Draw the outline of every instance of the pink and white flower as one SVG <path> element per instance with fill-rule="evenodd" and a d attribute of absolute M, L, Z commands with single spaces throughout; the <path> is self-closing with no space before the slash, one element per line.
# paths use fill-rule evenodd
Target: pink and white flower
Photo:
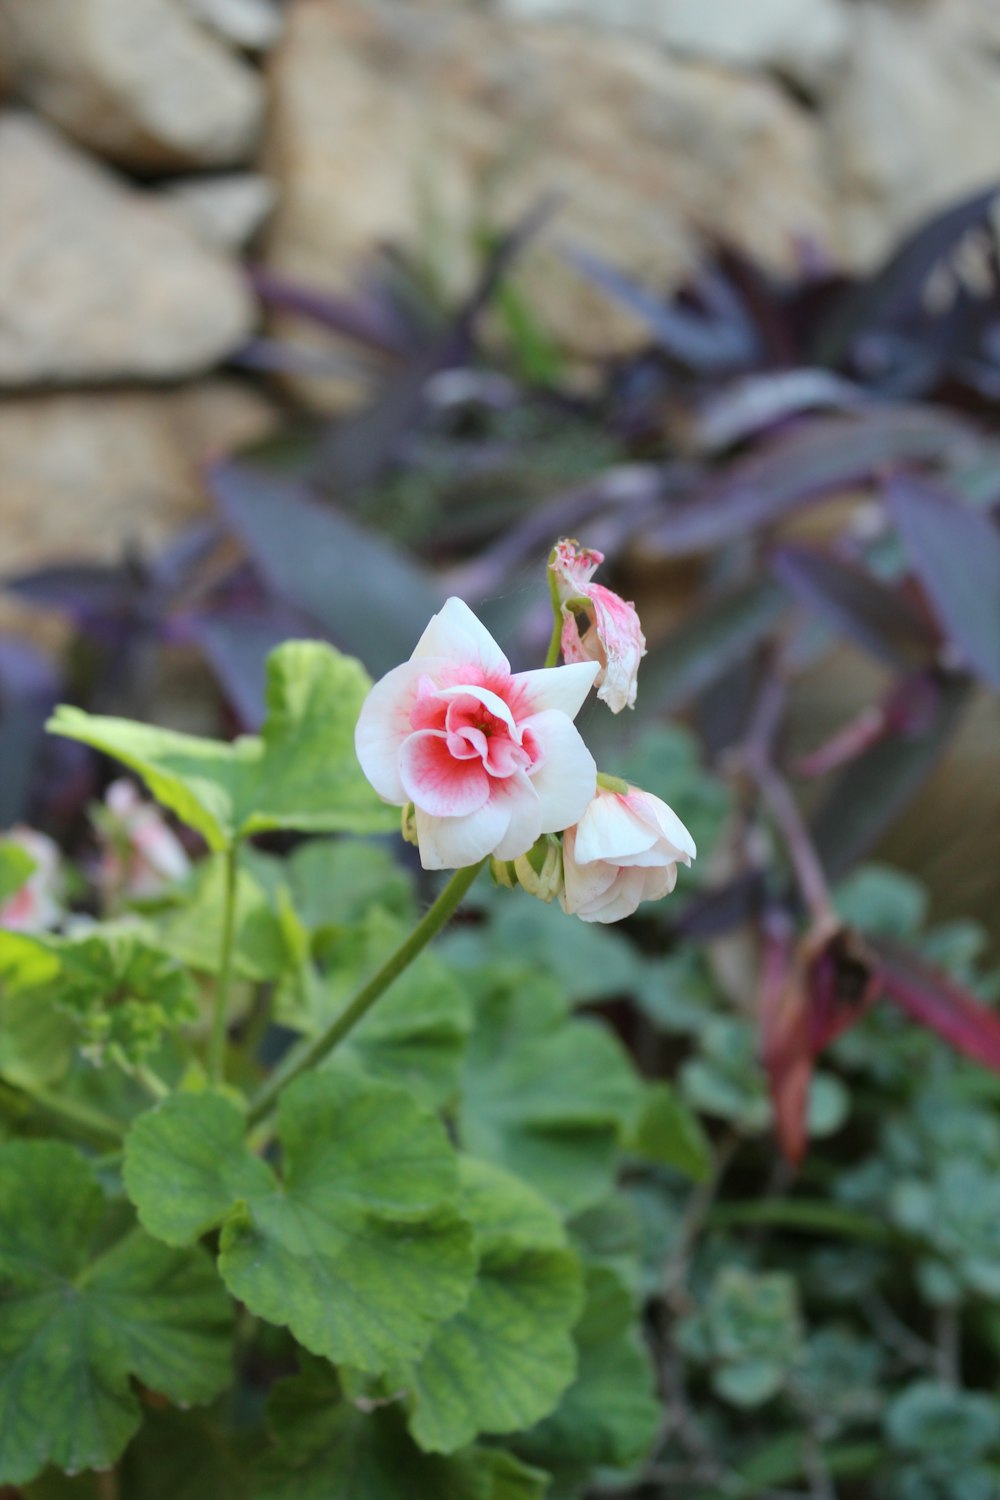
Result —
<path fill-rule="evenodd" d="M 103 808 L 96 810 L 95 815 L 102 846 L 97 878 L 106 895 L 139 900 L 155 898 L 171 885 L 185 878 L 190 869 L 190 860 L 183 846 L 155 804 L 143 798 L 132 782 L 122 777 L 108 787 Z"/>
<path fill-rule="evenodd" d="M 563 839 L 564 892 L 560 898 L 564 911 L 587 921 L 610 923 L 632 914 L 642 901 L 661 899 L 675 888 L 678 864 L 690 865 L 697 849 L 688 830 L 668 805 L 653 795 L 630 786 L 621 793 L 601 787 L 576 826 L 565 831 Z"/>
<path fill-rule="evenodd" d="M 563 618 L 561 645 L 565 662 L 597 661 L 600 669 L 597 679 L 598 695 L 616 713 L 635 704 L 639 663 L 646 652 L 645 638 L 634 605 L 591 579 L 604 556 L 600 551 L 580 547 L 573 540 L 562 540 L 555 547 L 549 564 Z M 589 623 L 582 637 L 576 620 L 579 614 L 585 615 Z"/>
<path fill-rule="evenodd" d="M 356 750 L 364 773 L 384 801 L 402 806 L 412 802 L 421 862 L 427 870 L 468 866 L 491 854 L 504 861 L 526 854 L 542 833 L 561 831 L 581 817 L 596 788 L 596 765 L 573 722 L 599 672 L 596 663 L 588 662 L 515 674 L 491 635 L 463 601 L 453 596 L 431 620 L 408 662 L 392 670 L 373 687 L 362 708 L 356 732 Z"/>
<path fill-rule="evenodd" d="M 0 927 L 12 931 L 31 933 L 47 931 L 59 925 L 64 913 L 61 898 L 61 853 L 52 838 L 23 825 L 17 825 L 4 835 L 5 839 L 20 846 L 34 860 L 35 866 L 24 885 L 0 905 Z"/>

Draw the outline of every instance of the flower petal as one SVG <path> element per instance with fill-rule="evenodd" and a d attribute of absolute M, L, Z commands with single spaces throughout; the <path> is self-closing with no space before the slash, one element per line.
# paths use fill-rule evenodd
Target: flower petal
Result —
<path fill-rule="evenodd" d="M 413 651 L 411 660 L 430 657 L 444 657 L 451 661 L 477 663 L 487 675 L 498 674 L 507 675 L 510 671 L 509 662 L 489 632 L 463 600 L 454 596 L 448 599 L 442 608 L 430 621 Z"/>
<path fill-rule="evenodd" d="M 593 799 L 579 823 L 575 848 L 575 858 L 583 865 L 600 859 L 619 863 L 627 857 L 644 853 L 654 848 L 659 838 L 658 829 L 649 827 L 645 820 L 635 815 L 624 797 L 611 792 L 603 791 Z"/>
<path fill-rule="evenodd" d="M 676 814 L 665 802 L 649 793 L 644 793 L 631 789 L 627 799 L 631 810 L 646 823 L 657 828 L 660 836 L 668 842 L 676 852 L 676 857 L 688 865 L 697 855 L 696 845 L 689 831 Z"/>
<path fill-rule="evenodd" d="M 476 863 L 492 852 L 503 837 L 510 822 L 510 808 L 498 799 L 492 799 L 475 812 L 463 817 L 439 818 L 416 808 L 415 821 L 421 863 L 424 869 L 456 869 Z"/>
<path fill-rule="evenodd" d="M 511 680 L 512 699 L 521 713 L 530 714 L 557 709 L 573 720 L 585 701 L 600 671 L 600 663 L 587 660 L 553 668 L 544 668 L 517 674 Z"/>
<path fill-rule="evenodd" d="M 399 751 L 403 742 L 412 731 L 411 714 L 417 696 L 420 679 L 450 665 L 444 658 L 410 661 L 390 671 L 373 686 L 362 706 L 355 733 L 355 749 L 364 774 L 380 796 L 390 803 L 401 805 L 408 801 L 399 774 Z"/>
<path fill-rule="evenodd" d="M 505 781 L 498 790 L 499 796 L 504 799 L 510 811 L 510 825 L 494 851 L 496 857 L 503 860 L 514 859 L 530 850 L 542 832 L 543 811 L 541 801 L 530 777 L 523 771 Z"/>
<path fill-rule="evenodd" d="M 400 778 L 408 800 L 412 800 L 416 808 L 438 817 L 460 817 L 477 811 L 488 800 L 490 793 L 490 780 L 479 759 L 456 759 L 449 750 L 447 735 L 441 731 L 425 730 L 409 734 L 399 752 Z"/>
<path fill-rule="evenodd" d="M 529 729 L 536 738 L 544 757 L 542 763 L 532 776 L 532 784 L 542 803 L 542 820 L 540 832 L 559 832 L 579 821 L 596 791 L 596 767 L 593 757 L 570 719 L 558 710 L 547 710 L 522 721 L 521 728 L 526 736 Z"/>
<path fill-rule="evenodd" d="M 440 690 L 437 696 L 445 701 L 458 699 L 467 696 L 476 700 L 492 714 L 504 722 L 515 739 L 519 742 L 520 736 L 514 716 L 507 702 L 495 692 L 482 686 L 466 685 L 454 685 Z"/>

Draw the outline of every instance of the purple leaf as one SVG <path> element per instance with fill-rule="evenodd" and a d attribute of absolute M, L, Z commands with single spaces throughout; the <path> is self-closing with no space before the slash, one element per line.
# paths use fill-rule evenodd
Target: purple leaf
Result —
<path fill-rule="evenodd" d="M 228 522 L 243 541 L 260 575 L 279 597 L 317 622 L 338 645 L 358 656 L 376 677 L 407 658 L 431 615 L 439 608 L 443 598 L 434 579 L 421 567 L 368 530 L 329 507 L 318 504 L 305 485 L 236 463 L 221 463 L 208 472 L 209 487 Z"/>
<path fill-rule="evenodd" d="M 192 613 L 177 619 L 178 633 L 198 644 L 210 664 L 226 697 L 242 728 L 248 731 L 257 731 L 265 718 L 266 661 L 270 652 L 290 637 L 300 638 L 310 635 L 295 612 L 276 603 L 259 608 L 232 608 Z"/>
<path fill-rule="evenodd" d="M 930 666 L 937 657 L 940 641 L 936 631 L 915 606 L 901 594 L 858 567 L 848 565 L 831 554 L 790 545 L 777 551 L 772 558 L 773 571 L 798 600 L 830 621 L 834 627 L 892 667 L 904 669 Z"/>
<path fill-rule="evenodd" d="M 821 364 L 840 364 L 848 357 L 859 337 L 872 328 L 884 329 L 898 323 L 909 323 L 920 308 L 929 275 L 970 230 L 988 222 L 999 191 L 996 184 L 967 198 L 924 223 L 895 250 L 881 269 L 847 293 L 832 309 L 816 340 L 816 361 Z"/>
<path fill-rule="evenodd" d="M 759 434 L 791 417 L 816 409 L 849 410 L 865 406 L 871 397 L 859 386 L 824 369 L 800 368 L 748 376 L 729 384 L 702 404 L 694 422 L 693 441 L 699 452 L 715 453 Z"/>
<path fill-rule="evenodd" d="M 379 298 L 369 293 L 362 293 L 352 298 L 339 295 L 327 289 L 322 290 L 303 286 L 264 267 L 254 267 L 250 278 L 259 297 L 271 306 L 320 325 L 332 332 L 384 354 L 403 356 L 413 352 L 412 330 L 401 325 Z"/>
<path fill-rule="evenodd" d="M 677 629 L 651 649 L 640 670 L 641 694 L 659 709 L 676 707 L 704 690 L 738 662 L 744 661 L 787 608 L 787 599 L 782 589 L 769 580 L 758 580 L 712 600 L 696 612 L 689 615 Z"/>
<path fill-rule="evenodd" d="M 699 311 L 679 305 L 676 300 L 663 300 L 597 256 L 576 247 L 564 252 L 571 264 L 612 297 L 626 307 L 647 326 L 662 348 L 676 360 L 701 374 L 715 374 L 744 366 L 753 361 L 759 352 L 756 334 L 739 299 L 721 275 L 710 269 L 704 272 L 697 289 L 707 310 Z"/>
<path fill-rule="evenodd" d="M 955 981 L 901 946 L 880 938 L 875 944 L 879 960 L 883 994 L 915 1020 L 941 1037 L 959 1052 L 995 1071 L 1000 1072 L 1000 1016 L 977 1001 Z"/>
<path fill-rule="evenodd" d="M 926 409 L 887 406 L 863 417 L 826 417 L 809 420 L 800 427 L 771 441 L 766 448 L 730 467 L 724 476 L 692 497 L 671 506 L 663 520 L 649 529 L 643 540 L 649 549 L 673 557 L 703 553 L 771 524 L 803 506 L 869 480 L 883 470 L 902 461 L 934 463 L 957 460 L 974 447 L 973 431 L 952 415 Z"/>
<path fill-rule="evenodd" d="M 910 474 L 892 475 L 886 486 L 886 500 L 914 567 L 943 625 L 949 631 L 970 668 L 1000 691 L 1000 529 L 989 512 L 973 508 L 939 486 Z"/>
<path fill-rule="evenodd" d="M 880 741 L 857 758 L 841 774 L 813 822 L 813 835 L 824 869 L 833 880 L 843 875 L 857 861 L 868 853 L 905 808 L 932 771 L 957 728 L 968 694 L 968 681 L 951 676 L 942 680 L 936 709 L 925 732 L 918 734 L 900 734 Z"/>

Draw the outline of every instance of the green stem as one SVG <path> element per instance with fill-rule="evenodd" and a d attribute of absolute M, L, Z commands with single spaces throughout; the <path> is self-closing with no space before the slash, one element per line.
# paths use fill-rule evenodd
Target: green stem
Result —
<path fill-rule="evenodd" d="M 482 862 L 457 870 L 418 924 L 371 979 L 367 981 L 335 1019 L 315 1038 L 304 1040 L 293 1048 L 260 1089 L 249 1111 L 248 1124 L 257 1124 L 270 1112 L 283 1088 L 291 1081 L 323 1060 L 356 1026 L 380 997 L 446 924 L 453 915 L 486 862 Z"/>
<path fill-rule="evenodd" d="M 234 940 L 236 908 L 238 847 L 234 844 L 226 852 L 226 869 L 223 928 L 219 976 L 214 1001 L 209 1052 L 209 1073 L 213 1082 L 220 1084 L 224 1079 L 228 1008 Z"/>
<path fill-rule="evenodd" d="M 561 650 L 561 643 L 563 622 L 562 609 L 557 582 L 554 570 L 551 565 L 555 555 L 555 549 L 553 549 L 548 572 L 549 587 L 554 619 L 553 628 L 544 664 L 546 668 L 554 667 L 558 664 Z"/>
<path fill-rule="evenodd" d="M 0 1087 L 0 1110 L 5 1105 L 12 1106 L 19 1112 L 26 1107 L 35 1109 L 53 1121 L 68 1127 L 77 1135 L 103 1142 L 119 1142 L 124 1137 L 126 1127 L 111 1116 L 96 1108 L 75 1100 L 66 1095 L 51 1093 L 43 1089 L 22 1090 L 3 1083 Z"/>

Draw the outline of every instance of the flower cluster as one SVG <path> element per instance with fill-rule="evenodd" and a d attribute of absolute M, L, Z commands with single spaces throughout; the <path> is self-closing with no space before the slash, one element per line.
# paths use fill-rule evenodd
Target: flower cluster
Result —
<path fill-rule="evenodd" d="M 564 910 L 587 921 L 612 922 L 632 913 L 641 901 L 662 897 L 675 887 L 678 863 L 689 864 L 697 851 L 685 826 L 660 799 L 599 773 L 574 721 L 592 687 L 615 713 L 635 703 L 637 670 L 646 645 L 634 606 L 590 580 L 603 555 L 564 540 L 553 550 L 549 577 L 565 663 L 516 674 L 492 636 L 462 600 L 451 597 L 428 625 L 410 658 L 375 684 L 363 706 L 356 731 L 356 749 L 363 771 L 381 797 L 404 809 L 404 828 L 417 844 L 424 869 L 462 868 L 492 857 L 497 878 L 507 885 L 516 881 L 543 899 L 559 898 Z M 578 615 L 589 621 L 581 636 Z"/>

